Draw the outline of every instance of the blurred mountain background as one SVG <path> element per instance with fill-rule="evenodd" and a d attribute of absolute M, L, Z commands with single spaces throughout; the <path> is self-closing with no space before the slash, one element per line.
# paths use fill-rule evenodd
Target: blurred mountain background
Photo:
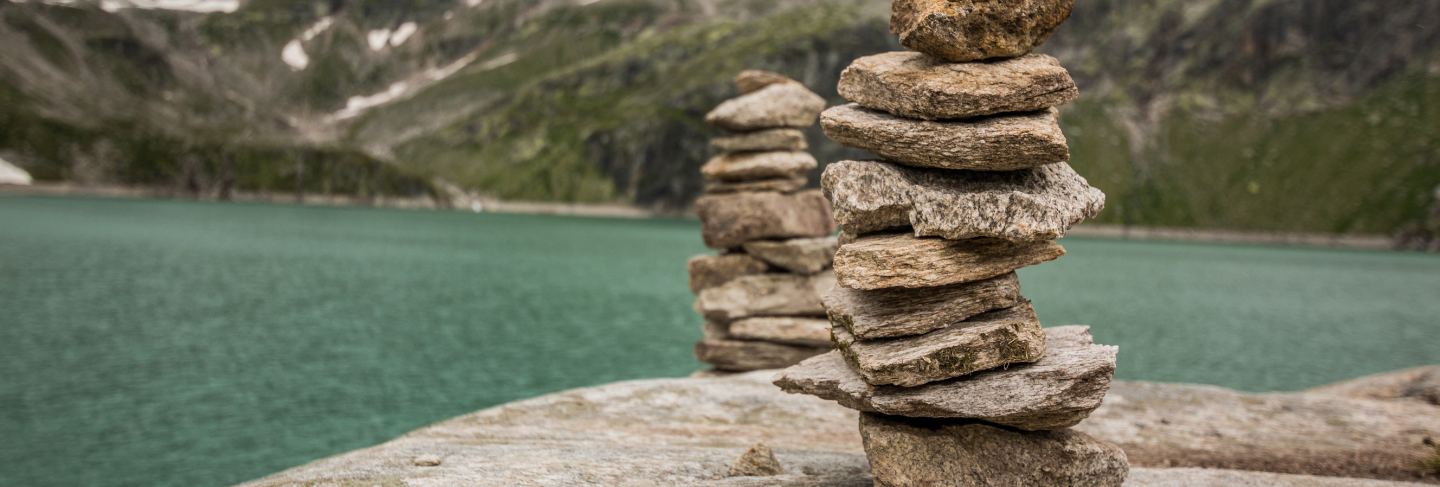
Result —
<path fill-rule="evenodd" d="M 181 195 L 224 198 L 239 191 L 431 198 L 445 206 L 475 198 L 592 203 L 626 203 L 660 211 L 683 211 L 702 189 L 697 167 L 709 156 L 703 114 L 734 93 L 729 81 L 741 68 L 768 68 L 798 79 L 836 104 L 835 79 L 853 57 L 899 48 L 887 30 L 888 2 L 873 0 L 438 0 L 408 1 L 168 0 L 190 10 L 147 8 L 168 2 L 0 1 L 0 158 L 29 172 L 39 182 L 146 187 Z M 1102 223 L 1273 231 L 1389 234 L 1423 219 L 1440 176 L 1440 15 L 1440 2 L 1359 2 L 1351 0 L 1084 0 L 1044 49 L 1072 69 L 1083 97 L 1062 111 L 1076 169 L 1110 196 Z M 865 155 L 832 144 L 815 130 L 809 135 L 813 151 L 822 162 Z"/>

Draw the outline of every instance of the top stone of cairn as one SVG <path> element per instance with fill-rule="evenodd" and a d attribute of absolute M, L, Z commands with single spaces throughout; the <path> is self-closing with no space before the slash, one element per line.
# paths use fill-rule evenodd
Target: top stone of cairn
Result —
<path fill-rule="evenodd" d="M 752 69 L 740 72 L 734 79 L 734 83 L 740 94 L 747 94 L 775 84 L 790 83 L 798 83 L 798 82 L 781 74 L 769 71 Z"/>
<path fill-rule="evenodd" d="M 996 58 L 1008 58 L 1022 56 L 1044 42 L 1056 27 L 1070 16 L 1074 0 L 893 0 L 890 30 L 898 36 L 902 46 L 952 62 L 966 62 Z"/>

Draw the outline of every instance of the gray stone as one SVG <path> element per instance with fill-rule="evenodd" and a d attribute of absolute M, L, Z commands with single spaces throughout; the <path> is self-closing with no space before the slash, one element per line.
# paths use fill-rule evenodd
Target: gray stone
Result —
<path fill-rule="evenodd" d="M 734 83 L 737 89 L 741 94 L 745 94 L 753 92 L 774 84 L 791 83 L 798 83 L 798 82 L 784 75 L 766 70 L 748 69 L 740 72 L 734 79 Z"/>
<path fill-rule="evenodd" d="M 921 335 L 871 340 L 857 340 L 842 326 L 832 327 L 833 340 L 849 364 L 869 384 L 911 387 L 949 379 L 1000 367 L 1037 361 L 1045 352 L 1045 335 L 1031 306 L 1026 302 L 1014 307 L 985 313 Z"/>
<path fill-rule="evenodd" d="M 1119 447 L 1074 430 L 1035 432 L 1021 432 L 978 423 L 935 420 L 918 420 L 861 413 L 860 432 L 875 485 L 884 486 L 1121 486 L 1130 470 L 1126 455 Z"/>
<path fill-rule="evenodd" d="M 1058 113 L 1055 109 L 1017 114 L 1009 114 L 957 121 L 932 121 L 903 118 L 848 103 L 825 110 L 821 116 L 821 125 L 826 136 L 840 144 L 870 151 L 896 163 L 909 166 L 961 170 L 994 171 L 1013 171 L 1067 161 L 1070 157 L 1067 143 L 1058 121 Z"/>
<path fill-rule="evenodd" d="M 1055 28 L 1069 17 L 1074 0 L 896 0 L 892 2 L 891 30 L 905 47 L 952 62 L 967 62 L 985 59 L 1018 57 L 1028 53 L 1046 40 Z"/>
<path fill-rule="evenodd" d="M 931 120 L 968 118 L 994 114 L 1037 111 L 1066 104 L 1077 97 L 1078 89 L 1067 71 L 1051 55 L 1031 54 L 1018 58 L 985 63 L 947 63 L 919 52 L 897 51 L 858 58 L 843 71 L 838 84 L 839 95 L 866 108 L 883 111 L 903 117 Z"/>
<path fill-rule="evenodd" d="M 774 192 L 791 193 L 805 188 L 809 181 L 805 176 L 794 176 L 796 177 L 766 179 L 747 181 L 705 181 L 705 194 L 725 194 L 741 192 Z"/>
<path fill-rule="evenodd" d="M 901 287 L 906 288 L 930 288 L 987 279 L 1009 273 L 1019 268 L 1056 259 L 1065 253 L 1063 247 L 1052 241 L 1017 243 L 991 239 L 947 240 L 932 238 L 918 238 L 903 234 L 862 236 L 853 242 L 840 246 L 834 259 L 833 268 L 840 286 L 858 290 L 870 290 Z"/>
<path fill-rule="evenodd" d="M 703 339 L 695 344 L 694 352 L 697 359 L 711 365 L 720 370 L 739 371 L 774 369 L 791 366 L 808 358 L 828 351 L 829 347 L 817 347 L 799 346 L 760 341 L 712 339 Z"/>
<path fill-rule="evenodd" d="M 695 204 L 697 213 L 702 223 L 702 235 L 707 246 L 718 249 L 736 248 L 746 242 L 757 240 L 829 236 L 834 228 L 829 203 L 818 190 L 806 190 L 788 194 L 769 192 L 706 195 L 699 198 Z"/>
<path fill-rule="evenodd" d="M 749 131 L 774 128 L 804 128 L 814 124 L 817 116 L 825 108 L 825 100 L 798 83 L 776 83 L 722 103 L 706 115 L 705 122 L 720 128 L 733 131 Z"/>
<path fill-rule="evenodd" d="M 451 485 L 510 486 L 542 483 L 562 485 L 870 486 L 871 482 L 854 411 L 808 395 L 786 394 L 771 384 L 772 370 L 702 379 L 671 378 L 625 381 L 559 392 L 501 405 L 431 424 L 378 445 L 323 458 L 243 485 L 252 486 L 329 485 Z M 1349 478 L 1360 476 L 1417 482 L 1432 479 L 1415 460 L 1423 436 L 1440 437 L 1440 408 L 1412 401 L 1384 401 L 1302 393 L 1249 394 L 1212 386 L 1117 381 L 1105 405 L 1077 429 L 1122 446 L 1134 466 L 1126 486 L 1239 486 L 1396 487 L 1416 484 Z M 739 452 L 761 440 L 773 449 L 788 473 L 772 477 L 725 477 Z M 428 453 L 444 457 L 442 467 L 412 467 L 411 459 Z M 1312 472 L 1310 476 L 1227 469 Z M 1207 467 L 1203 468 L 1142 468 L 1164 466 Z"/>
<path fill-rule="evenodd" d="M 829 268 L 838 245 L 835 237 L 792 239 L 780 241 L 758 241 L 748 242 L 743 245 L 745 252 L 773 265 L 795 273 L 814 274 Z"/>
<path fill-rule="evenodd" d="M 831 324 L 824 319 L 799 317 L 756 317 L 737 320 L 728 325 L 728 334 L 739 339 L 758 340 L 795 345 L 830 348 L 831 344 L 830 332 Z"/>
<path fill-rule="evenodd" d="M 763 274 L 738 277 L 718 286 L 707 288 L 700 292 L 695 303 L 695 309 L 708 320 L 725 324 L 741 318 L 760 316 L 825 316 L 821 297 L 835 285 L 833 273 L 825 272 L 809 276 L 789 274 Z"/>
<path fill-rule="evenodd" d="M 739 457 L 729 471 L 729 476 L 772 476 L 784 474 L 784 469 L 779 463 L 771 449 L 763 443 L 757 443 Z"/>
<path fill-rule="evenodd" d="M 833 203 L 836 220 L 845 231 L 860 234 L 910 227 L 916 236 L 931 236 L 954 240 L 981 237 L 997 238 L 1017 242 L 1031 242 L 1059 239 L 1072 226 L 1086 219 L 1095 217 L 1104 207 L 1104 193 L 1091 186 L 1066 163 L 1058 163 L 1020 171 L 998 172 L 948 171 L 917 169 L 875 161 L 843 161 L 828 166 L 822 177 L 822 188 Z"/>
<path fill-rule="evenodd" d="M 719 285 L 741 276 L 765 273 L 770 268 L 767 264 L 759 259 L 745 254 L 728 254 L 724 255 L 701 255 L 692 257 L 687 263 L 689 275 L 689 285 L 693 293 L 698 293 L 703 289 Z"/>
<path fill-rule="evenodd" d="M 1014 306 L 1021 302 L 1018 278 L 1013 272 L 994 278 L 933 288 L 911 289 L 901 288 L 864 291 L 837 286 L 823 298 L 830 321 L 841 326 L 858 339 L 869 339 L 917 335 L 948 326 L 988 311 Z"/>
<path fill-rule="evenodd" d="M 745 152 L 722 154 L 712 158 L 702 166 L 701 171 L 705 179 L 713 181 L 745 181 L 776 178 L 792 178 L 805 173 L 817 167 L 817 162 L 811 154 L 801 151 L 775 151 L 771 152 Z"/>
<path fill-rule="evenodd" d="M 725 152 L 782 151 L 799 151 L 807 149 L 808 145 L 804 133 L 799 129 L 780 128 L 752 132 L 733 134 L 716 137 L 711 140 L 711 147 L 715 150 Z"/>
<path fill-rule="evenodd" d="M 1060 326 L 1046 329 L 1046 354 L 1033 364 L 977 373 L 971 376 L 909 388 L 869 385 L 849 366 L 839 351 L 830 352 L 807 360 L 785 370 L 775 379 L 775 383 L 787 392 L 813 395 L 835 401 L 848 408 L 897 416 L 975 419 L 1025 430 L 1048 430 L 1070 427 L 1079 423 L 1099 407 L 1109 390 L 1116 363 L 1117 347 L 1093 344 L 1086 326 Z"/>

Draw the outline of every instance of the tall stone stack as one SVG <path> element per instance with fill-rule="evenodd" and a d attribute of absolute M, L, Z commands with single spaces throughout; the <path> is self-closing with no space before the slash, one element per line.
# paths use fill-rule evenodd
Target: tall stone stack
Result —
<path fill-rule="evenodd" d="M 1073 225 L 1102 211 L 1104 195 L 1068 166 L 1069 150 L 1054 108 L 1070 101 L 1079 93 L 1067 71 L 1051 56 L 1030 53 L 1069 15 L 1074 0 L 892 0 L 891 29 L 912 52 L 891 52 L 857 59 L 841 74 L 839 93 L 852 103 L 825 110 L 820 119 L 826 135 L 842 144 L 871 151 L 884 161 L 844 161 L 828 166 L 821 180 L 842 231 L 834 264 L 838 285 L 825 299 L 836 349 L 785 370 L 775 382 L 787 391 L 816 395 L 861 411 L 860 429 L 875 481 L 880 485 L 1120 485 L 1128 472 L 1127 458 L 1119 448 L 1070 429 L 1100 405 L 1114 373 L 1117 347 L 1094 344 L 1086 326 L 1043 328 L 1020 288 L 1015 269 L 1059 258 L 1065 251 L 1056 241 Z"/>
<path fill-rule="evenodd" d="M 705 116 L 708 123 L 727 132 L 711 141 L 717 155 L 700 168 L 706 182 L 705 194 L 695 202 L 705 244 L 720 253 L 694 257 L 688 262 L 691 289 L 697 296 L 695 307 L 705 320 L 703 339 L 694 346 L 697 358 L 722 371 L 742 371 L 785 367 L 830 349 L 829 330 L 821 298 L 834 284 L 834 274 L 829 270 L 836 247 L 831 207 L 819 190 L 806 190 L 807 176 L 818 164 L 808 152 L 803 129 L 813 125 L 826 102 L 796 81 L 775 73 L 751 70 L 740 73 L 734 81 L 741 95 L 723 103 Z"/>

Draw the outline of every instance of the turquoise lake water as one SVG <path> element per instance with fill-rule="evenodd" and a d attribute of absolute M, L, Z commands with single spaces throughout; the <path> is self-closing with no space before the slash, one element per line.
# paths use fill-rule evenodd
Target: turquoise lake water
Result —
<path fill-rule="evenodd" d="M 380 442 L 423 425 L 510 400 L 622 379 L 683 376 L 698 368 L 689 347 L 700 336 L 685 273 L 685 258 L 703 251 L 696 221 L 626 220 L 167 201 L 0 196 L 0 485 L 220 485 L 251 479 L 328 455 Z M 1440 362 L 1440 257 L 1416 254 L 1102 240 L 1066 238 L 1068 257 L 1021 272 L 1023 288 L 1047 324 L 1090 323 L 1099 341 L 1120 345 L 1120 378 L 1208 383 L 1255 391 L 1296 389 L 1402 367 Z"/>

